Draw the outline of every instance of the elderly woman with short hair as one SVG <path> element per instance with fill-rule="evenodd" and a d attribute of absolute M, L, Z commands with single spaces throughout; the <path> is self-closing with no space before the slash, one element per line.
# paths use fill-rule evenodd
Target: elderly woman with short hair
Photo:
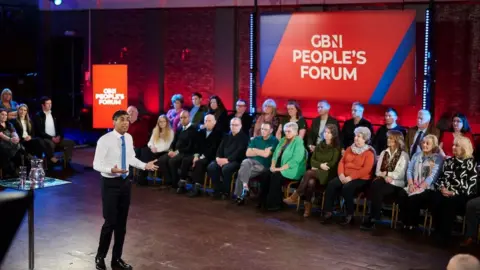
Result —
<path fill-rule="evenodd" d="M 259 206 L 265 208 L 270 211 L 280 210 L 282 205 L 282 186 L 285 181 L 299 181 L 306 170 L 306 151 L 304 147 L 303 139 L 298 136 L 298 123 L 290 122 L 284 125 L 285 136 L 280 141 L 273 154 L 270 170 L 271 174 L 265 175 L 261 181 L 260 188 L 260 201 Z"/>
<path fill-rule="evenodd" d="M 360 228 L 363 230 L 367 230 L 374 229 L 376 221 L 380 221 L 382 205 L 385 197 L 391 196 L 395 199 L 399 197 L 404 192 L 403 188 L 406 186 L 405 175 L 409 160 L 409 157 L 405 149 L 404 137 L 402 132 L 397 130 L 391 130 L 387 132 L 387 149 L 382 151 L 377 162 L 376 169 L 376 177 L 373 182 L 370 189 L 370 196 L 371 204 L 369 217 L 365 218 Z"/>
<path fill-rule="evenodd" d="M 467 201 L 475 195 L 477 190 L 477 164 L 473 157 L 473 147 L 469 138 L 459 136 L 454 139 L 452 150 L 453 156 L 444 161 L 443 168 L 438 180 L 435 184 L 436 190 L 433 195 L 432 206 L 433 220 L 435 223 L 435 233 L 438 233 L 438 237 L 443 240 L 449 239 L 453 225 L 454 220 L 457 213 L 465 208 Z"/>
<path fill-rule="evenodd" d="M 422 151 L 418 152 L 412 156 L 407 169 L 407 181 L 408 185 L 400 196 L 399 201 L 400 210 L 399 215 L 405 229 L 411 230 L 419 224 L 420 209 L 424 208 L 428 208 L 432 197 L 433 184 L 437 179 L 444 159 L 440 153 L 438 139 L 435 135 L 429 134 L 424 137 L 421 144 Z"/>
<path fill-rule="evenodd" d="M 180 115 L 183 110 L 184 103 L 184 99 L 182 95 L 180 94 L 176 94 L 172 96 L 171 100 L 172 106 L 173 108 L 168 111 L 166 115 L 168 119 L 173 130 L 176 130 L 179 125 L 180 121 Z"/>
<path fill-rule="evenodd" d="M 272 124 L 272 128 L 275 132 L 280 124 L 280 120 L 278 116 L 277 115 L 277 105 L 273 99 L 268 99 L 266 100 L 265 100 L 262 106 L 262 113 L 255 118 L 254 124 L 252 128 L 251 135 L 253 137 L 261 136 L 261 125 L 265 122 L 269 122 Z"/>
<path fill-rule="evenodd" d="M 372 176 L 372 169 L 374 165 L 375 157 L 375 150 L 367 144 L 371 137 L 371 133 L 369 129 L 365 127 L 357 127 L 354 131 L 355 136 L 353 144 L 347 148 L 338 166 L 338 176 L 330 181 L 327 186 L 325 193 L 325 204 L 324 209 L 325 213 L 321 223 L 327 223 L 331 222 L 333 215 L 333 205 L 336 197 L 341 194 L 344 199 L 347 213 L 340 225 L 347 225 L 353 223 L 354 205 L 354 195 L 367 187 L 371 180 Z"/>

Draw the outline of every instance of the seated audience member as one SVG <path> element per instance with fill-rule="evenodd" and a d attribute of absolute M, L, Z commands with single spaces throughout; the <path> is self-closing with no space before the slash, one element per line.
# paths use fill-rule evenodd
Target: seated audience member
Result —
<path fill-rule="evenodd" d="M 162 174 L 164 183 L 171 184 L 174 189 L 177 189 L 179 180 L 178 170 L 182 162 L 183 158 L 193 155 L 195 148 L 195 141 L 197 134 L 197 127 L 193 125 L 189 122 L 189 111 L 182 111 L 180 114 L 180 126 L 176 130 L 173 141 L 167 154 L 161 156 L 158 160 L 159 167 Z"/>
<path fill-rule="evenodd" d="M 463 136 L 469 139 L 472 145 L 474 145 L 474 141 L 469 124 L 467 120 L 466 116 L 460 113 L 456 113 L 452 118 L 451 127 L 448 131 L 443 132 L 441 136 L 440 143 L 440 147 L 447 158 L 453 156 L 452 148 L 454 143 L 455 138 Z"/>
<path fill-rule="evenodd" d="M 207 114 L 211 114 L 215 116 L 216 122 L 216 128 L 217 128 L 224 133 L 226 133 L 230 130 L 228 118 L 227 111 L 222 101 L 219 96 L 214 95 L 210 97 L 209 102 Z"/>
<path fill-rule="evenodd" d="M 427 110 L 419 110 L 417 117 L 417 126 L 408 129 L 406 138 L 405 139 L 406 147 L 409 154 L 410 158 L 412 158 L 414 154 L 422 151 L 421 146 L 422 140 L 425 136 L 430 134 L 436 136 L 438 141 L 440 137 L 440 131 L 435 127 L 431 123 L 431 113 Z"/>
<path fill-rule="evenodd" d="M 220 130 L 216 128 L 216 122 L 215 117 L 211 114 L 209 114 L 204 117 L 204 128 L 199 130 L 195 143 L 195 151 L 193 156 L 190 155 L 183 158 L 180 168 L 180 179 L 178 193 L 181 193 L 185 191 L 185 185 L 189 170 L 192 170 L 191 179 L 193 187 L 188 194 L 189 197 L 194 197 L 199 195 L 202 188 L 203 183 L 207 167 L 215 159 L 218 147 L 222 141 L 223 134 Z"/>
<path fill-rule="evenodd" d="M 451 258 L 448 264 L 446 269 L 449 270 L 480 270 L 480 261 L 475 257 L 471 255 L 467 254 L 457 254 Z"/>
<path fill-rule="evenodd" d="M 409 162 L 409 158 L 405 148 L 404 137 L 401 131 L 391 129 L 387 133 L 387 146 L 388 148 L 382 151 L 377 162 L 375 175 L 377 175 L 371 185 L 369 194 L 371 202 L 370 210 L 370 214 L 367 218 L 366 217 L 360 229 L 367 230 L 373 229 L 376 221 L 380 221 L 382 204 L 385 197 L 391 196 L 395 201 L 404 192 L 404 188 L 406 184 L 405 177 L 407 167 Z"/>
<path fill-rule="evenodd" d="M 194 92 L 192 95 L 192 107 L 189 112 L 190 112 L 190 122 L 194 125 L 198 126 L 202 124 L 205 115 L 208 109 L 206 106 L 201 104 L 202 100 L 202 95 L 198 92 Z"/>
<path fill-rule="evenodd" d="M 439 240 L 449 240 L 456 214 L 464 210 L 465 205 L 469 199 L 476 195 L 477 187 L 477 164 L 473 157 L 473 146 L 468 138 L 459 136 L 455 138 L 452 149 L 454 155 L 443 162 L 443 168 L 438 179 L 435 184 L 436 191 L 433 195 L 432 212 L 435 229 L 434 233 L 438 236 Z"/>
<path fill-rule="evenodd" d="M 216 159 L 209 164 L 207 170 L 212 182 L 214 190 L 214 198 L 216 199 L 220 198 L 225 199 L 229 197 L 231 183 L 233 175 L 237 172 L 243 159 L 244 159 L 249 140 L 248 135 L 241 131 L 241 119 L 237 118 L 233 118 L 230 122 L 231 132 L 223 138 L 217 150 Z"/>
<path fill-rule="evenodd" d="M 62 149 L 64 152 L 65 158 L 68 163 L 71 159 L 73 150 L 75 143 L 71 140 L 63 138 L 63 131 L 60 125 L 52 111 L 52 100 L 47 97 L 40 98 L 42 110 L 36 114 L 33 121 L 34 125 L 34 132 L 37 137 L 43 140 L 45 147 L 46 157 L 54 163 L 55 163 L 54 153 L 56 148 Z"/>
<path fill-rule="evenodd" d="M 8 117 L 7 111 L 0 107 L 0 161 L 1 161 L 0 165 L 3 170 L 3 177 L 6 178 L 10 176 L 16 176 L 16 168 L 21 165 L 23 156 L 23 152 L 21 148 L 20 140 L 12 124 L 7 121 Z"/>
<path fill-rule="evenodd" d="M 279 142 L 273 154 L 270 169 L 271 174 L 268 174 L 261 179 L 260 186 L 259 207 L 264 208 L 269 211 L 276 211 L 281 209 L 283 196 L 282 189 L 284 182 L 289 181 L 299 181 L 305 172 L 306 168 L 306 151 L 304 147 L 303 139 L 298 136 L 298 124 L 294 122 L 288 122 L 283 127 L 285 135 Z"/>
<path fill-rule="evenodd" d="M 165 114 L 158 117 L 157 123 L 153 131 L 147 146 L 141 149 L 141 160 L 147 163 L 152 160 L 158 159 L 163 155 L 167 154 L 173 140 L 175 134 L 169 123 L 168 119 Z M 147 185 L 147 171 L 141 170 L 140 172 L 141 176 L 139 182 L 140 185 Z"/>
<path fill-rule="evenodd" d="M 34 136 L 33 124 L 29 117 L 28 110 L 28 106 L 25 104 L 19 104 L 17 112 L 17 117 L 11 121 L 16 131 L 20 138 L 20 142 L 24 147 L 27 153 L 34 155 L 38 158 L 42 158 L 43 153 L 44 153 L 47 146 L 44 141 Z M 55 163 L 56 162 L 55 158 L 52 162 Z"/>
<path fill-rule="evenodd" d="M 272 99 L 268 99 L 266 100 L 265 100 L 262 106 L 262 113 L 258 115 L 255 119 L 254 124 L 252 128 L 251 135 L 253 137 L 261 136 L 261 126 L 264 122 L 268 122 L 272 124 L 272 128 L 275 133 L 280 123 L 280 119 L 277 115 L 277 106 L 274 100 Z"/>
<path fill-rule="evenodd" d="M 300 107 L 298 103 L 294 101 L 289 101 L 287 104 L 287 108 L 288 116 L 284 118 L 280 121 L 280 124 L 276 132 L 276 136 L 278 140 L 279 140 L 286 135 L 285 134 L 283 130 L 283 126 L 287 123 L 292 122 L 297 123 L 299 130 L 298 132 L 298 136 L 303 139 L 306 133 L 307 127 L 306 121 L 302 115 L 302 113 Z"/>
<path fill-rule="evenodd" d="M 248 113 L 247 108 L 247 104 L 245 100 L 241 99 L 238 99 L 236 103 L 236 108 L 234 112 L 228 116 L 228 118 L 229 122 L 232 118 L 236 117 L 241 119 L 242 123 L 242 131 L 246 133 L 248 136 L 252 125 L 253 117 Z"/>
<path fill-rule="evenodd" d="M 254 137 L 250 142 L 246 154 L 247 158 L 242 161 L 237 177 L 235 188 L 235 194 L 237 198 L 237 205 L 243 205 L 248 194 L 249 188 L 249 180 L 265 173 L 269 170 L 273 153 L 278 145 L 278 140 L 272 134 L 273 130 L 271 124 L 268 122 L 263 122 L 261 130 L 262 136 Z"/>
<path fill-rule="evenodd" d="M 422 149 L 423 150 L 414 154 L 407 167 L 407 187 L 406 187 L 398 200 L 400 208 L 399 217 L 402 222 L 405 229 L 411 230 L 419 224 L 420 209 L 424 209 L 428 208 L 432 197 L 433 184 L 438 177 L 443 161 L 443 157 L 439 154 L 438 139 L 435 135 L 430 134 L 423 137 L 421 145 Z"/>
<path fill-rule="evenodd" d="M 471 199 L 467 202 L 466 207 L 465 222 L 466 226 L 465 235 L 465 240 L 460 245 L 465 247 L 470 246 L 475 243 L 478 237 L 478 228 L 480 217 L 480 197 L 475 198 Z M 477 190 L 479 189 L 478 187 L 479 183 L 477 182 Z M 478 177 L 477 180 L 478 181 Z M 477 195 L 478 196 L 478 192 Z"/>
<path fill-rule="evenodd" d="M 10 89 L 6 88 L 1 92 L 0 98 L 1 102 L 0 104 L 0 108 L 2 108 L 6 110 L 8 114 L 8 120 L 15 119 L 17 115 L 18 103 L 12 100 L 12 92 Z"/>
<path fill-rule="evenodd" d="M 319 116 L 314 119 L 313 118 L 311 130 L 308 132 L 307 143 L 309 147 L 310 152 L 314 151 L 316 145 L 325 140 L 324 135 L 324 130 L 328 124 L 335 125 L 339 133 L 340 130 L 339 125 L 337 120 L 333 117 L 329 115 L 330 105 L 326 100 L 318 101 L 317 108 Z"/>
<path fill-rule="evenodd" d="M 183 96 L 180 94 L 176 94 L 171 97 L 172 106 L 173 108 L 167 111 L 167 117 L 169 120 L 170 124 L 175 131 L 179 126 L 180 120 L 180 114 L 183 110 L 184 100 Z"/>
<path fill-rule="evenodd" d="M 130 117 L 130 123 L 128 131 L 129 134 L 132 135 L 134 148 L 135 152 L 137 158 L 141 158 L 141 150 L 147 146 L 148 140 L 148 136 L 150 132 L 148 129 L 149 126 L 147 122 L 140 119 L 138 109 L 134 106 L 128 106 L 127 111 Z M 153 159 L 149 159 L 145 161 L 148 162 Z"/>
<path fill-rule="evenodd" d="M 309 217 L 311 212 L 312 205 L 311 201 L 314 193 L 318 186 L 325 186 L 332 179 L 337 176 L 337 169 L 341 154 L 338 130 L 335 124 L 327 124 L 323 131 L 325 134 L 321 136 L 324 139 L 315 147 L 310 161 L 312 169 L 307 171 L 295 192 L 288 198 L 283 200 L 287 204 L 297 204 L 298 199 L 303 198 L 304 200 L 304 217 Z"/>
<path fill-rule="evenodd" d="M 341 131 L 343 138 L 343 146 L 345 149 L 349 147 L 353 144 L 355 136 L 355 131 L 357 127 L 365 127 L 369 129 L 371 136 L 373 136 L 373 128 L 371 123 L 367 120 L 363 118 L 364 108 L 362 104 L 358 102 L 353 102 L 351 112 L 352 118 L 346 121 L 345 122 Z"/>
<path fill-rule="evenodd" d="M 373 168 L 375 159 L 375 152 L 373 148 L 367 144 L 371 137 L 370 129 L 366 127 L 357 127 L 354 131 L 355 136 L 353 144 L 347 148 L 338 165 L 338 177 L 328 182 L 325 193 L 325 204 L 324 208 L 325 214 L 321 223 L 329 223 L 332 219 L 333 215 L 332 213 L 335 199 L 340 194 L 345 199 L 346 215 L 340 225 L 347 225 L 353 223 L 354 205 L 354 198 L 355 194 L 365 189 L 371 181 Z"/>
<path fill-rule="evenodd" d="M 384 118 L 385 124 L 380 127 L 377 131 L 372 141 L 372 145 L 374 148 L 377 154 L 382 152 L 383 150 L 387 149 L 388 142 L 387 137 L 388 132 L 392 130 L 399 131 L 401 132 L 404 138 L 406 134 L 406 130 L 402 127 L 397 124 L 398 115 L 396 110 L 392 108 L 388 108 L 385 113 Z"/>

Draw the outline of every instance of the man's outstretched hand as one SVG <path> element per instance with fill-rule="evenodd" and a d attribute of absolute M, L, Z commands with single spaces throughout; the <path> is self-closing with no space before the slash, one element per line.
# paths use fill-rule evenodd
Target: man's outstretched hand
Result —
<path fill-rule="evenodd" d="M 158 161 L 157 160 L 156 158 L 155 160 L 153 160 L 147 163 L 145 167 L 145 170 L 152 171 L 156 171 L 158 168 L 158 166 L 154 164 Z"/>

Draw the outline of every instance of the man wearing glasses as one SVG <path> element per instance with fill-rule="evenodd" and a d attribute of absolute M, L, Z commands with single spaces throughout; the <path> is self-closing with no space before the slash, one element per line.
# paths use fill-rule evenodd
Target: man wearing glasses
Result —
<path fill-rule="evenodd" d="M 229 197 L 232 178 L 235 173 L 240 167 L 240 165 L 245 156 L 245 152 L 248 146 L 249 138 L 247 134 L 241 131 L 242 127 L 241 119 L 236 117 L 230 121 L 230 133 L 224 137 L 217 151 L 216 159 L 210 163 L 207 169 L 208 175 L 211 178 L 214 189 L 214 198 L 217 199 L 221 198 L 225 199 Z"/>
<path fill-rule="evenodd" d="M 249 134 L 251 126 L 252 126 L 253 118 L 247 111 L 247 104 L 245 100 L 241 99 L 239 99 L 236 103 L 236 108 L 234 112 L 228 116 L 229 121 L 235 117 L 242 119 L 241 120 L 242 126 L 241 130 L 247 134 Z"/>

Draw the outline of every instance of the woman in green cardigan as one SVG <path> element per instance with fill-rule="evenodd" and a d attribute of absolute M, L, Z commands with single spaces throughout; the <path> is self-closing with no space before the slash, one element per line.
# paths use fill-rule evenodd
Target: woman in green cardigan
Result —
<path fill-rule="evenodd" d="M 311 159 L 311 170 L 307 171 L 297 189 L 289 198 L 284 199 L 285 204 L 297 204 L 297 201 L 302 197 L 305 202 L 305 207 L 304 217 L 310 216 L 312 205 L 311 200 L 316 187 L 319 185 L 325 186 L 328 182 L 330 180 L 337 176 L 337 168 L 341 155 L 339 135 L 338 129 L 335 125 L 327 124 L 324 130 L 324 140 L 317 144 L 313 152 Z"/>
<path fill-rule="evenodd" d="M 285 181 L 299 181 L 305 172 L 306 168 L 306 151 L 304 147 L 303 139 L 298 136 L 298 125 L 294 122 L 289 122 L 284 125 L 285 136 L 280 141 L 274 152 L 270 169 L 271 173 L 261 179 L 260 188 L 260 207 L 263 207 L 270 211 L 275 211 L 280 209 L 282 205 L 282 186 Z"/>

